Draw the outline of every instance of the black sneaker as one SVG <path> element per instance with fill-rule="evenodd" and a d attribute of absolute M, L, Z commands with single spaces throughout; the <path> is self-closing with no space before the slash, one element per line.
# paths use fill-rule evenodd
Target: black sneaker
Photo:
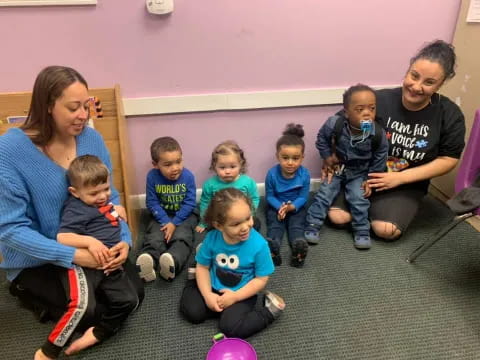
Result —
<path fill-rule="evenodd" d="M 269 238 L 266 238 L 271 254 L 272 260 L 275 266 L 279 266 L 282 264 L 282 260 L 280 252 L 280 242 Z"/>
<path fill-rule="evenodd" d="M 292 245 L 292 249 L 291 266 L 296 267 L 303 267 L 305 259 L 307 255 L 308 251 L 308 244 L 306 240 L 304 239 L 298 239 L 293 241 Z"/>

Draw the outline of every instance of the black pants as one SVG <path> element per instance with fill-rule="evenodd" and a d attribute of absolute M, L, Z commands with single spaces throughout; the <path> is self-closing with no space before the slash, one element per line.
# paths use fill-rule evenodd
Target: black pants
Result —
<path fill-rule="evenodd" d="M 160 256 L 167 251 L 171 254 L 175 261 L 176 273 L 179 273 L 187 261 L 192 250 L 194 241 L 194 230 L 198 221 L 196 214 L 192 214 L 183 222 L 177 226 L 169 242 L 166 244 L 164 237 L 164 232 L 160 230 L 161 226 L 155 219 L 151 219 L 147 228 L 142 248 L 140 253 L 148 253 L 153 257 L 155 266 L 157 266 Z"/>
<path fill-rule="evenodd" d="M 90 327 L 95 325 L 94 335 L 101 340 L 115 333 L 123 320 L 143 301 L 144 295 L 143 283 L 139 277 L 136 268 L 127 260 L 124 264 L 124 270 L 113 273 L 106 278 L 101 271 L 89 269 L 83 269 L 77 266 L 73 269 L 68 269 L 49 264 L 35 268 L 24 269 L 11 283 L 10 292 L 19 298 L 26 306 L 39 310 L 49 318 L 57 322 L 46 344 L 42 348 L 47 355 L 55 358 L 74 330 L 83 331 Z"/>
<path fill-rule="evenodd" d="M 210 318 L 220 317 L 219 328 L 221 332 L 230 337 L 246 338 L 266 328 L 274 320 L 273 316 L 267 308 L 262 306 L 260 309 L 256 309 L 257 295 L 236 303 L 225 309 L 221 312 L 215 312 L 209 309 L 206 304 L 204 299 L 199 290 L 195 280 L 188 280 L 182 294 L 180 302 L 180 310 L 187 320 L 195 324 L 201 323 Z"/>

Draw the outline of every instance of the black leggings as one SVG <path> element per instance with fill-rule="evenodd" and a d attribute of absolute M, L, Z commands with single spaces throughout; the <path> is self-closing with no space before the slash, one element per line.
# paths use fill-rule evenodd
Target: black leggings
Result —
<path fill-rule="evenodd" d="M 39 267 L 23 269 L 20 273 L 12 282 L 10 286 L 10 290 L 11 294 L 17 297 L 26 306 L 35 310 L 37 314 L 41 314 L 43 319 L 48 319 L 56 321 L 63 315 L 68 304 L 68 300 L 60 277 L 57 271 L 64 271 L 67 269 L 48 264 Z M 139 277 L 135 266 L 128 260 L 122 265 L 131 283 L 136 290 L 140 305 L 144 297 L 144 289 L 142 280 Z M 85 330 L 99 321 L 106 310 L 106 300 L 101 293 L 96 294 L 97 303 L 95 309 L 93 318 L 82 320 L 82 326 L 77 329 L 81 330 Z"/>

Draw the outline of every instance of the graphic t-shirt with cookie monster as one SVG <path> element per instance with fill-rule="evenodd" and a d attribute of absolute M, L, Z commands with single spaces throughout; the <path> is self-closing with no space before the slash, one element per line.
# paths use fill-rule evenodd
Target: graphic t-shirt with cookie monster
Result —
<path fill-rule="evenodd" d="M 425 164 L 440 156 L 459 158 L 463 150 L 465 129 L 464 117 L 458 106 L 446 97 L 436 93 L 432 96 L 431 103 L 419 111 L 409 111 L 402 105 L 402 88 L 384 89 L 377 91 L 377 115 L 389 141 L 389 154 L 387 165 L 389 171 L 400 171 Z M 411 185 L 427 190 L 430 181 L 426 180 Z"/>
<path fill-rule="evenodd" d="M 218 291 L 222 289 L 228 289 L 235 291 L 241 288 L 254 278 L 257 277 L 269 276 L 274 272 L 274 268 L 267 242 L 256 230 L 251 229 L 250 234 L 248 239 L 233 245 L 226 243 L 221 232 L 217 230 L 212 230 L 208 232 L 195 258 L 198 263 L 205 266 L 209 266 L 211 282 L 212 288 Z"/>

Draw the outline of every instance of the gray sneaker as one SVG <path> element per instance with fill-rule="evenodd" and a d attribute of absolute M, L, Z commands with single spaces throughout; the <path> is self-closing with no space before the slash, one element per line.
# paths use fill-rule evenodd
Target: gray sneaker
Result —
<path fill-rule="evenodd" d="M 320 240 L 320 227 L 315 225 L 316 224 L 310 224 L 305 228 L 304 235 L 305 238 L 309 244 L 318 244 Z"/>
<path fill-rule="evenodd" d="M 160 256 L 159 261 L 159 273 L 161 277 L 168 281 L 174 280 L 175 276 L 175 262 L 173 257 L 170 253 L 166 252 Z"/>
<path fill-rule="evenodd" d="M 264 306 L 268 309 L 275 319 L 279 317 L 285 308 L 285 301 L 278 295 L 270 291 L 266 291 L 265 293 L 264 300 Z"/>
<path fill-rule="evenodd" d="M 151 255 L 147 253 L 141 253 L 143 254 L 139 255 L 136 261 L 136 266 L 137 266 L 139 270 L 139 274 L 140 278 L 144 280 L 146 282 L 150 282 L 155 280 L 156 279 L 156 275 L 154 267 L 154 261 Z"/>

